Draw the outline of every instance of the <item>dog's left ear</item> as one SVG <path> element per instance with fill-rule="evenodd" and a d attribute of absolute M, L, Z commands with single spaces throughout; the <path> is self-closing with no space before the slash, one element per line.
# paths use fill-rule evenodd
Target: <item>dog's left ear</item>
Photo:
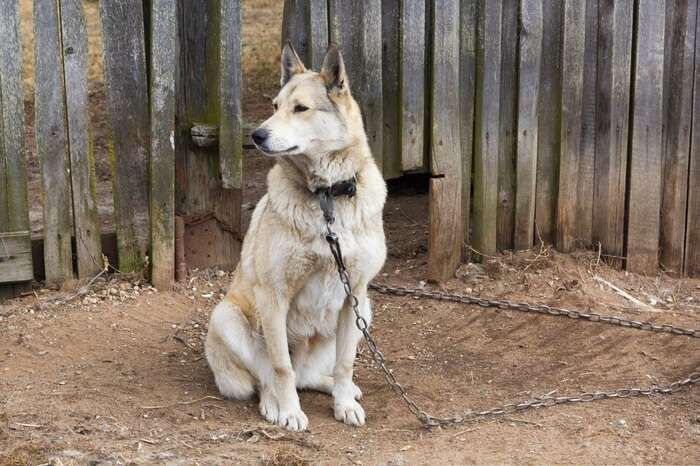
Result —
<path fill-rule="evenodd" d="M 349 84 L 343 59 L 341 53 L 335 45 L 331 44 L 325 56 L 320 74 L 329 91 L 339 93 L 339 94 L 349 92 Z"/>
<path fill-rule="evenodd" d="M 281 86 L 286 85 L 289 80 L 296 74 L 302 73 L 306 71 L 306 68 L 295 50 L 289 41 L 283 47 L 281 58 Z"/>

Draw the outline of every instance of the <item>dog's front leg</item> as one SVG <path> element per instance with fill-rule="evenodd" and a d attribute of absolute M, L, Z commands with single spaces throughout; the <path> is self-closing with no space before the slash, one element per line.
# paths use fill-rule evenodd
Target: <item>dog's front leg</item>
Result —
<path fill-rule="evenodd" d="M 349 298 L 339 314 L 336 338 L 336 360 L 333 373 L 334 379 L 333 397 L 334 401 L 334 413 L 336 419 L 350 425 L 359 426 L 365 424 L 365 414 L 363 408 L 356 400 L 361 396 L 361 392 L 353 382 L 353 366 L 356 355 L 357 345 L 362 335 L 356 324 L 356 318 Z M 367 294 L 367 288 L 364 284 L 356 290 L 356 296 L 358 300 L 358 310 L 369 326 L 371 319 L 371 311 Z"/>
<path fill-rule="evenodd" d="M 266 346 L 272 369 L 270 376 L 272 382 L 270 387 L 263 384 L 260 395 L 261 401 L 260 406 L 261 412 L 267 420 L 291 431 L 306 430 L 308 423 L 307 416 L 301 411 L 298 395 L 296 390 L 295 375 L 289 354 L 286 321 L 289 304 L 269 289 L 256 294 L 256 298 L 260 307 L 261 321 Z"/>

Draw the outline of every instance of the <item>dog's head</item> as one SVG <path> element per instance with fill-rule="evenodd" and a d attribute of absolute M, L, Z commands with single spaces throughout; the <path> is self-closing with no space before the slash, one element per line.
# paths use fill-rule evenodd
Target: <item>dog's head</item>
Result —
<path fill-rule="evenodd" d="M 291 44 L 285 44 L 281 57 L 281 90 L 273 100 L 274 113 L 252 133 L 252 139 L 258 149 L 269 156 L 292 156 L 298 154 L 304 154 L 311 157 L 320 156 L 346 148 L 351 144 L 354 137 L 353 130 L 357 125 L 359 110 L 350 93 L 347 75 L 340 51 L 333 44 L 328 50 L 319 73 L 307 70 Z M 362 130 L 361 116 L 358 122 Z"/>

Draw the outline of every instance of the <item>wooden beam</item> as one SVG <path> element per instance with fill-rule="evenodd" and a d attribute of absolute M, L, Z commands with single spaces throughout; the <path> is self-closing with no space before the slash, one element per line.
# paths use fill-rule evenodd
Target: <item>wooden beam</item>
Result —
<path fill-rule="evenodd" d="M 400 107 L 399 85 L 400 27 L 400 13 L 399 8 L 400 0 L 387 0 L 382 2 L 382 40 L 383 44 L 382 67 L 382 86 L 384 126 L 383 137 L 383 174 L 385 179 L 399 178 L 402 174 L 400 131 L 400 120 L 401 116 Z"/>
<path fill-rule="evenodd" d="M 700 276 L 700 119 L 696 110 L 692 122 L 692 130 L 690 154 L 688 184 L 687 216 L 685 246 L 684 273 L 690 276 Z M 696 23 L 695 67 L 694 75 L 693 108 L 700 109 L 700 44 L 698 40 L 700 36 L 700 19 Z"/>
<path fill-rule="evenodd" d="M 220 68 L 219 77 L 219 116 L 220 120 L 219 129 L 219 162 L 221 173 L 221 181 L 223 189 L 242 189 L 242 169 L 243 139 L 241 98 L 242 86 L 241 41 L 242 29 L 240 0 L 220 0 L 219 63 Z"/>

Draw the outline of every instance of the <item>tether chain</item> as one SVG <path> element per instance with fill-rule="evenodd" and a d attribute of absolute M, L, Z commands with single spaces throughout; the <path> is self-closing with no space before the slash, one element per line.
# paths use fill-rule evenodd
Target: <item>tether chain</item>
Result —
<path fill-rule="evenodd" d="M 353 293 L 348 273 L 344 263 L 338 238 L 331 228 L 333 221 L 331 200 L 330 215 L 326 216 L 327 233 L 326 237 L 337 266 L 340 278 L 355 315 L 356 326 L 361 331 L 373 360 L 380 368 L 388 385 L 402 400 L 414 416 L 424 425 L 429 427 L 455 425 L 473 421 L 480 418 L 497 416 L 534 408 L 546 407 L 568 403 L 588 402 L 605 399 L 637 397 L 673 393 L 686 386 L 700 382 L 700 372 L 694 371 L 686 377 L 666 385 L 655 385 L 645 388 L 623 388 L 606 391 L 587 392 L 566 396 L 542 396 L 516 403 L 510 403 L 488 409 L 477 411 L 467 411 L 460 415 L 441 417 L 429 414 L 418 406 L 388 368 L 384 357 L 370 333 L 368 323 L 359 310 L 359 301 Z M 369 288 L 383 294 L 402 296 L 410 296 L 477 305 L 483 307 L 493 307 L 503 310 L 511 310 L 584 320 L 635 329 L 695 338 L 700 338 L 700 330 L 686 329 L 665 324 L 659 325 L 644 321 L 631 320 L 618 317 L 558 308 L 545 305 L 538 305 L 440 292 L 434 292 L 403 287 L 394 287 L 378 284 L 370 284 Z"/>

